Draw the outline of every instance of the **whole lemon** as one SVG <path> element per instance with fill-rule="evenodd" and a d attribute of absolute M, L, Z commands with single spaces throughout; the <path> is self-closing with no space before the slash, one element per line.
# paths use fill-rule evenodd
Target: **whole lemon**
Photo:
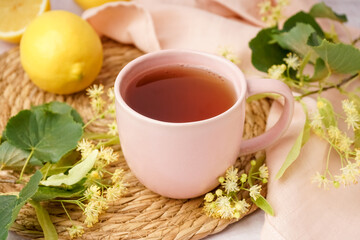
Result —
<path fill-rule="evenodd" d="M 84 20 L 75 14 L 65 11 L 50 11 L 43 14 L 30 23 L 25 31 L 20 43 L 20 55 L 22 66 L 35 85 L 46 91 L 59 94 L 68 94 L 80 91 L 87 87 L 94 81 L 102 66 L 103 56 L 101 41 L 92 27 Z"/>
<path fill-rule="evenodd" d="M 106 3 L 110 2 L 121 1 L 119 0 L 75 0 L 75 1 L 81 8 L 86 9 L 99 6 Z M 121 0 L 124 1 L 130 1 L 128 0 Z"/>

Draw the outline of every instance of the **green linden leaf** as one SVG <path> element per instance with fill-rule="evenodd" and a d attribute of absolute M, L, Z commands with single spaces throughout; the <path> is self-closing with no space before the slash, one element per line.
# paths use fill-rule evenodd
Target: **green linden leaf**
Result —
<path fill-rule="evenodd" d="M 8 231 L 15 220 L 20 210 L 27 201 L 35 194 L 38 189 L 38 185 L 42 177 L 41 171 L 37 171 L 30 179 L 26 186 L 20 191 L 19 196 L 11 195 L 0 195 L 0 239 L 7 239 Z"/>
<path fill-rule="evenodd" d="M 6 141 L 0 145 L 0 166 L 3 167 L 8 167 L 14 169 L 21 169 L 23 166 L 27 157 L 28 157 L 29 153 L 25 151 L 15 147 Z"/>
<path fill-rule="evenodd" d="M 83 132 L 82 125 L 75 122 L 71 116 L 63 114 L 53 113 L 48 111 L 44 111 L 40 109 L 36 109 L 34 110 L 23 110 L 9 120 L 6 126 L 6 137 L 12 145 L 28 152 L 33 151 L 33 156 L 42 161 L 43 163 L 48 162 L 55 163 L 60 160 L 63 155 L 76 148 L 77 144 L 81 137 Z"/>
<path fill-rule="evenodd" d="M 309 38 L 315 31 L 314 29 L 311 25 L 302 23 L 297 23 L 291 30 L 287 32 L 283 32 L 279 34 L 273 34 L 272 37 L 282 48 L 290 50 L 296 53 L 302 57 L 303 57 L 309 53 L 311 54 L 310 56 L 310 60 L 311 62 L 315 62 L 317 57 L 316 55 L 317 55 L 312 48 L 312 47 L 307 44 Z"/>
<path fill-rule="evenodd" d="M 81 184 L 76 184 L 75 187 L 68 189 L 63 188 L 46 186 L 42 186 L 40 185 L 38 190 L 34 196 L 32 198 L 33 200 L 38 201 L 44 201 L 57 198 L 63 198 L 61 199 L 68 198 L 72 198 L 81 196 L 81 195 L 84 191 L 84 186 Z"/>
<path fill-rule="evenodd" d="M 312 47 L 315 52 L 324 60 L 334 72 L 341 73 L 347 73 L 351 74 L 360 71 L 360 50 L 351 45 L 346 44 L 342 43 L 332 43 L 324 39 L 319 46 Z"/>
<path fill-rule="evenodd" d="M 291 17 L 284 23 L 283 30 L 281 31 L 286 32 L 288 32 L 289 31 L 299 23 L 304 23 L 302 24 L 310 25 L 315 31 L 319 37 L 324 38 L 325 36 L 324 32 L 323 31 L 319 25 L 311 15 L 306 13 L 302 11 L 299 12 Z"/>
<path fill-rule="evenodd" d="M 17 196 L 13 195 L 0 195 L 0 239 L 2 240 L 6 240 L 8 235 L 8 230 L 7 226 L 12 224 L 12 211 L 15 207 L 16 206 Z"/>
<path fill-rule="evenodd" d="M 261 209 L 266 213 L 272 216 L 274 216 L 274 211 L 270 204 L 267 201 L 263 196 L 259 196 L 255 201 L 252 197 L 251 199 L 255 204 L 257 206 Z"/>
<path fill-rule="evenodd" d="M 48 111 L 54 113 L 69 115 L 73 117 L 74 121 L 81 124 L 82 125 L 84 125 L 84 123 L 79 113 L 73 108 L 69 105 L 65 103 L 56 101 L 54 101 L 52 102 L 36 106 L 32 106 L 31 110 L 41 110 Z"/>
<path fill-rule="evenodd" d="M 301 149 L 306 143 L 309 139 L 310 138 L 311 130 L 310 122 L 308 116 L 308 110 L 306 104 L 302 102 L 300 102 L 304 111 L 306 115 L 306 120 L 303 128 L 296 140 L 293 146 L 287 156 L 283 164 L 278 172 L 276 176 L 276 179 L 280 179 L 282 177 L 285 172 L 298 157 L 300 155 Z"/>
<path fill-rule="evenodd" d="M 276 179 L 280 179 L 283 175 L 285 172 L 298 157 L 300 154 L 302 146 L 308 141 L 310 133 L 310 125 L 307 119 L 306 121 L 303 130 L 301 131 L 294 144 L 287 156 L 283 164 L 276 175 Z"/>
<path fill-rule="evenodd" d="M 7 141 L 4 141 L 0 146 L 0 168 L 7 169 L 12 169 L 21 170 L 29 154 L 28 152 L 18 148 L 14 146 Z M 30 160 L 31 165 L 35 166 L 40 165 L 42 165 L 41 161 L 36 158 L 33 156 Z"/>
<path fill-rule="evenodd" d="M 317 101 L 318 109 L 319 112 L 322 117 L 322 121 L 325 127 L 328 128 L 331 126 L 337 126 L 337 122 L 335 117 L 335 113 L 332 105 L 331 102 L 326 99 L 327 98 L 318 97 Z"/>
<path fill-rule="evenodd" d="M 328 18 L 336 21 L 343 22 L 347 22 L 347 18 L 345 14 L 339 14 L 335 13 L 332 9 L 323 2 L 317 4 L 314 4 L 309 13 L 312 16 L 316 18 Z"/>
<path fill-rule="evenodd" d="M 275 28 L 268 28 L 260 31 L 255 38 L 254 38 L 249 42 L 249 46 L 253 52 L 251 57 L 252 63 L 256 69 L 263 72 L 267 72 L 270 67 L 274 65 L 282 64 L 284 59 L 289 51 L 283 49 L 276 43 L 271 43 L 274 32 L 279 31 Z"/>
<path fill-rule="evenodd" d="M 93 150 L 82 162 L 76 165 L 70 169 L 67 175 L 63 173 L 58 174 L 50 176 L 46 180 L 39 182 L 43 185 L 48 186 L 59 186 L 63 184 L 70 185 L 72 185 L 78 182 L 83 178 L 85 177 L 88 172 L 92 169 L 96 161 L 99 151 L 97 150 Z"/>
<path fill-rule="evenodd" d="M 321 80 L 325 78 L 329 75 L 329 72 L 327 67 L 324 61 L 320 58 L 317 58 L 315 64 L 314 69 L 314 73 L 312 77 L 311 76 L 311 81 L 317 81 Z"/>

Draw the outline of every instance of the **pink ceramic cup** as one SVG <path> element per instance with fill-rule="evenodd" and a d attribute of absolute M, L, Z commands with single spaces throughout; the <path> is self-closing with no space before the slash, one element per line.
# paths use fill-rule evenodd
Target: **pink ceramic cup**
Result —
<path fill-rule="evenodd" d="M 129 167 L 142 184 L 151 190 L 166 197 L 183 199 L 197 197 L 211 190 L 218 185 L 218 177 L 224 174 L 227 168 L 234 164 L 238 156 L 258 151 L 269 146 L 278 140 L 288 127 L 293 113 L 293 97 L 291 92 L 285 84 L 279 81 L 270 79 L 252 79 L 248 82 L 239 68 L 229 61 L 221 57 L 205 53 L 185 50 L 164 50 L 146 54 L 132 61 L 121 70 L 115 82 L 116 109 L 117 123 L 122 150 Z M 204 68 L 223 77 L 231 82 L 235 90 L 237 99 L 234 105 L 226 111 L 214 117 L 205 120 L 181 123 L 174 123 L 155 120 L 142 115 L 130 108 L 123 99 L 124 93 L 130 82 L 135 80 L 142 74 L 155 67 L 178 64 L 194 67 Z M 245 105 L 246 97 L 261 93 L 275 93 L 284 96 L 284 110 L 277 123 L 265 133 L 249 140 L 242 140 L 245 115 Z"/>

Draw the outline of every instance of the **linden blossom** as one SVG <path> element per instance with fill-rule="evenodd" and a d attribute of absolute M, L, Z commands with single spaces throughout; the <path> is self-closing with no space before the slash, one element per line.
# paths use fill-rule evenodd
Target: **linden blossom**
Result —
<path fill-rule="evenodd" d="M 93 122 L 106 116 L 115 118 L 113 89 L 111 88 L 106 92 L 111 103 L 107 107 L 92 103 L 94 115 L 85 125 L 77 111 L 65 103 L 53 102 L 33 107 L 29 110 L 24 110 L 9 120 L 6 133 L 6 141 L 0 145 L 0 164 L 2 168 L 17 166 L 23 167 L 23 173 L 27 164 L 44 163 L 43 167 L 33 175 L 28 183 L 24 188 L 27 192 L 31 192 L 23 202 L 29 201 L 34 207 L 40 224 L 43 229 L 45 236 L 52 236 L 51 240 L 57 238 L 57 233 L 51 222 L 47 220 L 48 214 L 45 209 L 40 206 L 39 201 L 56 201 L 61 203 L 66 214 L 72 223 L 72 220 L 63 203 L 75 204 L 81 209 L 86 217 L 84 223 L 89 227 L 93 226 L 99 220 L 99 215 L 107 209 L 110 202 L 117 200 L 126 192 L 123 170 L 118 168 L 114 173 L 109 172 L 106 167 L 119 159 L 119 154 L 109 146 L 119 143 L 116 127 L 112 124 L 108 124 L 110 134 L 85 132 L 83 130 Z M 43 146 L 36 144 L 31 153 L 17 145 L 10 145 L 9 141 L 16 141 L 19 131 L 23 132 L 24 126 L 31 137 L 32 145 L 50 134 L 57 137 L 50 138 L 53 144 Z M 87 91 L 91 101 L 105 101 L 102 97 L 105 88 L 101 85 L 95 85 Z M 0 202 L 14 200 L 14 208 L 6 209 L 5 216 L 17 215 L 15 203 L 18 197 L 0 196 Z M 66 228 L 71 238 L 81 236 L 84 232 L 84 227 L 77 225 Z M 37 116 L 30 119 L 33 126 L 38 126 L 29 129 L 27 125 L 23 125 L 28 121 L 16 122 L 32 115 Z M 44 136 L 37 133 L 45 122 L 52 123 L 47 125 L 47 131 Z M 17 154 L 17 162 L 7 158 L 13 154 Z M 111 176 L 111 182 L 103 178 L 105 174 Z M 106 141 L 100 141 L 95 145 L 92 139 L 100 139 Z M 0 234 L 7 233 L 8 229 L 0 229 Z M 11 218 L 3 220 L 9 222 L 8 226 L 11 226 Z M 64 131 L 71 134 L 63 134 Z M 12 127 L 14 120 L 16 124 Z"/>
<path fill-rule="evenodd" d="M 358 79 L 360 68 L 360 50 L 355 46 L 360 38 L 350 39 L 350 45 L 342 42 L 333 26 L 329 32 L 325 32 L 317 22 L 317 18 L 328 18 L 328 20 L 344 23 L 348 20 L 345 15 L 336 13 L 324 3 L 318 3 L 312 6 L 309 12 L 300 11 L 287 19 L 280 30 L 278 22 L 281 15 L 281 7 L 287 5 L 289 1 L 283 1 L 273 4 L 269 0 L 265 0 L 259 6 L 260 14 L 268 25 L 274 27 L 262 29 L 255 38 L 250 41 L 249 45 L 252 51 L 252 64 L 260 71 L 267 73 L 268 77 L 277 79 L 282 81 L 301 95 L 294 98 L 301 102 L 302 98 L 315 94 L 320 96 L 322 92 L 331 89 L 337 89 L 348 98 L 342 102 L 343 113 L 341 117 L 335 112 L 329 100 L 318 96 L 317 111 L 307 114 L 306 106 L 304 108 L 307 118 L 303 128 L 275 178 L 280 178 L 291 164 L 295 161 L 300 154 L 302 146 L 307 142 L 311 131 L 328 142 L 330 146 L 330 150 L 334 149 L 339 155 L 341 163 L 340 175 L 332 175 L 329 169 L 329 156 L 325 159 L 326 165 L 324 172 L 315 174 L 313 181 L 323 188 L 327 189 L 331 183 L 336 187 L 357 183 L 360 176 L 360 167 L 357 160 L 360 143 L 360 98 L 357 92 L 350 92 L 346 91 L 347 84 Z M 337 127 L 340 120 L 344 120 L 352 134 L 346 134 Z M 347 75 L 335 82 L 335 75 L 332 81 L 328 81 L 333 73 Z M 313 71 L 312 76 L 303 70 L 310 64 Z"/>
<path fill-rule="evenodd" d="M 271 207 L 261 195 L 261 185 L 252 185 L 252 180 L 260 180 L 264 183 L 266 183 L 269 175 L 268 170 L 265 164 L 262 164 L 259 168 L 257 162 L 253 160 L 251 163 L 251 168 L 248 175 L 243 173 L 239 179 L 238 169 L 232 166 L 226 170 L 225 177 L 219 177 L 220 188 L 217 189 L 214 194 L 210 192 L 205 195 L 204 200 L 204 212 L 209 216 L 217 218 L 232 219 L 238 219 L 249 210 L 250 204 L 244 199 L 238 200 L 239 191 L 248 191 L 250 196 L 255 203 L 265 211 L 270 214 L 274 213 Z M 259 204 L 258 198 L 262 198 L 264 202 L 263 204 Z M 261 162 L 261 158 L 257 161 Z"/>

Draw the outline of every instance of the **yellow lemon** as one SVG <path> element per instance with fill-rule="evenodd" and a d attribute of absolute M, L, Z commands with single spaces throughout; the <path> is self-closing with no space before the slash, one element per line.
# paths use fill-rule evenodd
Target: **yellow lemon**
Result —
<path fill-rule="evenodd" d="M 75 0 L 75 1 L 81 8 L 86 9 L 99 6 L 101 5 L 109 2 L 120 1 L 120 0 Z M 130 1 L 128 0 L 121 0 L 123 1 Z"/>
<path fill-rule="evenodd" d="M 103 59 L 102 45 L 100 39 L 90 24 L 75 14 L 65 11 L 49 11 L 36 18 L 27 28 L 20 42 L 20 55 L 22 66 L 33 82 L 40 88 L 46 91 L 59 94 L 68 94 L 83 90 L 91 84 L 98 74 L 101 68 Z"/>
<path fill-rule="evenodd" d="M 50 8 L 49 0 L 0 0 L 0 39 L 9 42 L 17 43 L 20 41 L 21 37 L 24 32 L 27 25 L 34 19 Z"/>

